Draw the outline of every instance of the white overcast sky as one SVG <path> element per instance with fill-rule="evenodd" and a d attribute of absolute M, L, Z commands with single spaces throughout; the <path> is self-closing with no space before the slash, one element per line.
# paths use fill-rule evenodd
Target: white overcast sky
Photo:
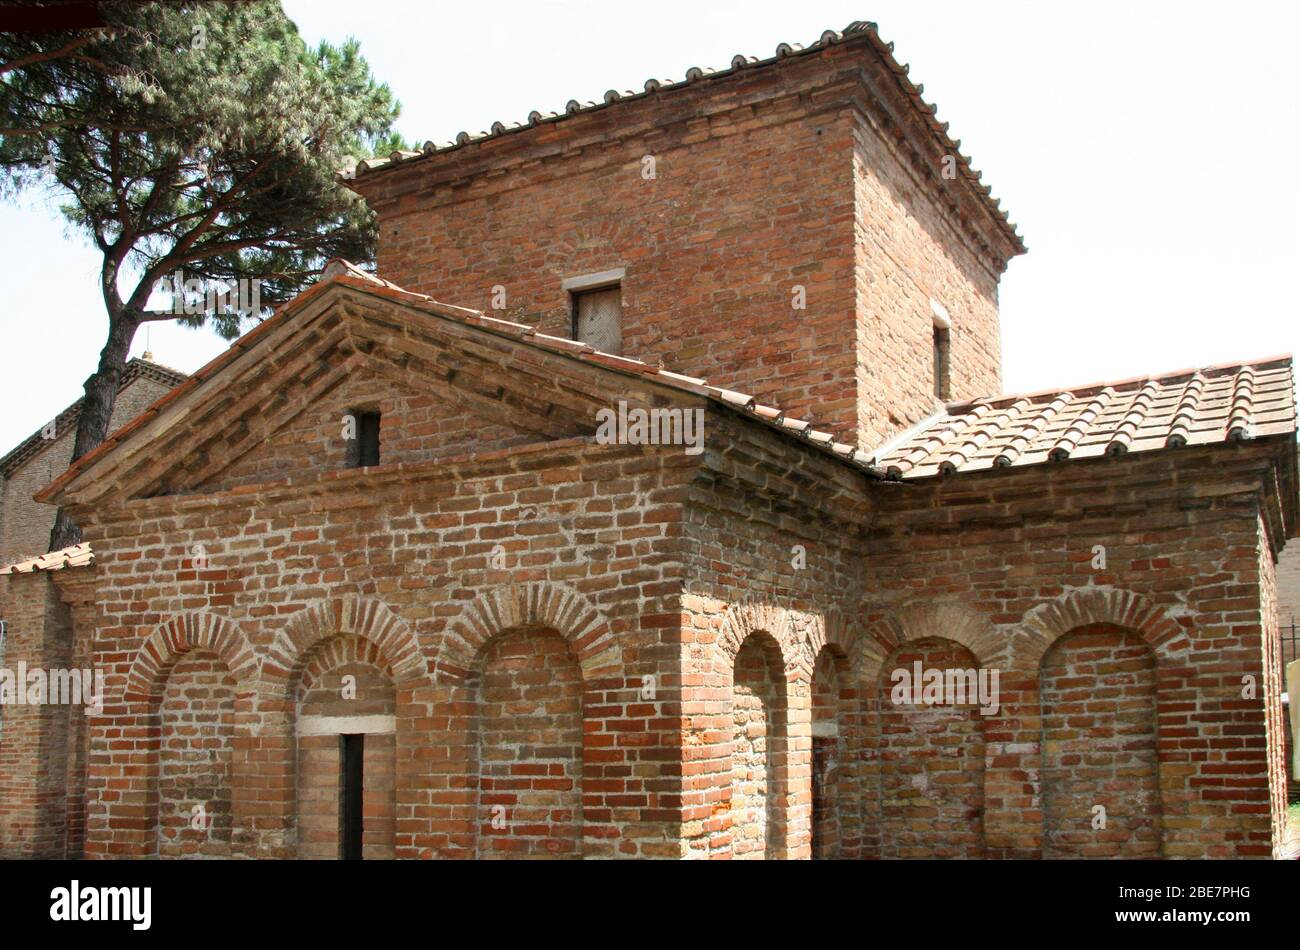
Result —
<path fill-rule="evenodd" d="M 376 76 L 389 83 L 404 106 L 399 129 L 417 143 L 524 119 L 532 109 L 560 111 L 568 99 L 596 100 L 609 88 L 640 89 L 648 76 L 680 78 L 689 66 L 725 67 L 735 53 L 769 56 L 780 41 L 810 43 L 824 30 L 871 18 L 905 63 L 1019 227 L 1031 250 L 1011 263 L 1000 290 L 1005 386 L 1010 392 L 1070 385 L 1290 352 L 1300 346 L 1300 305 L 1293 285 L 1300 266 L 1300 54 L 1300 2 L 1012 2 L 713 0 L 543 0 L 447 3 L 428 0 L 285 0 L 284 6 L 309 41 L 357 36 Z M 0 206 L 0 263 L 5 299 L 0 315 L 0 454 L 76 399 L 103 343 L 106 324 L 96 286 L 97 254 L 65 225 L 48 197 Z M 212 333 L 159 324 L 148 330 L 155 360 L 192 372 L 226 346 Z M 132 353 L 144 351 L 147 331 L 140 330 Z"/>

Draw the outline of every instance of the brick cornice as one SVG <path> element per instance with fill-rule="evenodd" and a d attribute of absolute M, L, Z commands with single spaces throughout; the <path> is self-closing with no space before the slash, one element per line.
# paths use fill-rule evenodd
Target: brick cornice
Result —
<path fill-rule="evenodd" d="M 1284 490 L 1294 441 L 1292 436 L 1271 436 L 1258 439 L 1144 453 L 1073 460 L 1021 468 L 997 468 L 901 482 L 875 482 L 872 489 L 880 503 L 878 524 L 912 533 L 955 530 L 973 521 L 1024 522 L 1061 521 L 1067 500 L 1080 500 L 1079 517 L 1087 515 L 1087 496 L 1105 491 L 1124 495 L 1095 514 L 1111 515 L 1189 501 L 1207 505 L 1216 499 L 1241 501 L 1264 515 L 1279 537 L 1286 538 L 1285 527 L 1294 525 L 1296 501 Z"/>
<path fill-rule="evenodd" d="M 939 219 L 996 283 L 1013 257 L 1024 252 L 999 229 L 981 223 L 990 216 L 977 197 L 960 187 L 944 187 L 949 183 L 942 176 L 944 152 L 924 139 L 918 139 L 904 131 L 897 117 L 863 86 L 857 89 L 851 104 L 861 129 L 875 136 L 897 160 L 900 167 L 923 196 L 937 210 Z"/>
<path fill-rule="evenodd" d="M 710 404 L 706 421 L 706 432 L 714 433 L 707 438 L 696 480 L 709 473 L 734 484 L 748 496 L 750 504 L 761 499 L 781 508 L 796 508 L 801 514 L 843 525 L 862 527 L 869 525 L 874 507 L 868 487 L 875 479 L 801 444 L 791 443 L 772 432 L 743 424 L 736 414 Z M 701 506 L 718 501 L 705 483 L 704 490 L 693 492 L 693 502 Z"/>
<path fill-rule="evenodd" d="M 997 280 L 1011 258 L 1024 252 L 1024 245 L 959 152 L 944 147 L 931 125 L 932 117 L 923 122 L 915 103 L 899 87 L 900 78 L 880 59 L 865 34 L 810 55 L 788 57 L 757 69 L 741 70 L 703 82 L 571 114 L 557 125 L 546 124 L 462 142 L 446 150 L 433 150 L 347 181 L 385 219 L 407 214 L 434 202 L 452 202 L 536 183 L 538 169 L 559 160 L 581 158 L 583 172 L 605 165 L 629 162 L 629 144 L 643 138 L 651 154 L 688 146 L 687 136 L 725 137 L 744 131 L 731 121 L 737 117 L 779 123 L 852 110 L 885 143 L 969 249 Z M 955 178 L 944 179 L 940 172 L 946 155 L 954 161 Z M 852 200 L 852 190 L 846 185 L 845 202 Z"/>
<path fill-rule="evenodd" d="M 94 607 L 100 578 L 98 569 L 93 563 L 75 568 L 49 573 L 63 602 L 73 608 Z"/>
<path fill-rule="evenodd" d="M 553 163 L 581 158 L 583 171 L 630 161 L 627 145 L 642 139 L 655 155 L 695 144 L 694 137 L 725 138 L 742 133 L 735 120 L 753 120 L 773 126 L 848 109 L 857 83 L 850 71 L 840 73 L 793 88 L 777 76 L 767 77 L 766 88 L 745 98 L 719 101 L 701 92 L 653 99 L 664 112 L 627 122 L 627 113 L 601 112 L 573 116 L 561 136 L 553 135 L 539 141 L 527 136 L 486 139 L 448 153 L 439 153 L 376 178 L 362 178 L 349 182 L 381 216 L 408 214 L 431 203 L 448 203 L 481 197 L 482 192 L 464 193 L 469 187 L 503 192 L 535 184 L 538 179 L 510 173 L 525 172 L 532 177 L 545 165 L 549 177 L 560 177 L 568 172 L 549 168 Z M 845 202 L 853 197 L 846 191 Z"/>

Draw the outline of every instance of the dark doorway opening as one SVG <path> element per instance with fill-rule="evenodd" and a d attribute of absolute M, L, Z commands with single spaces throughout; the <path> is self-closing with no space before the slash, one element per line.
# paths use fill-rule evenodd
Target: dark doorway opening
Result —
<path fill-rule="evenodd" d="M 362 856 L 363 826 L 364 734 L 340 735 L 340 788 L 339 803 L 340 857 L 344 860 L 360 860 Z"/>

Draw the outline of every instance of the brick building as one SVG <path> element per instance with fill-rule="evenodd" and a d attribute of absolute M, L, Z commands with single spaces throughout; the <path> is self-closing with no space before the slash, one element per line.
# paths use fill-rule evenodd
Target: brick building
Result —
<path fill-rule="evenodd" d="M 56 512 L 55 508 L 35 502 L 32 495 L 66 470 L 72 455 L 75 432 L 83 401 L 78 399 L 47 425 L 24 440 L 0 459 L 0 565 L 8 565 L 47 551 Z M 115 429 L 127 423 L 185 379 L 185 374 L 155 363 L 147 357 L 129 360 L 122 374 L 109 428 Z"/>
<path fill-rule="evenodd" d="M 88 545 L 46 556 L 57 509 L 34 501 L 33 494 L 68 468 L 82 402 L 78 400 L 0 459 L 0 602 L 0 668 L 13 669 L 20 660 L 34 667 L 67 667 L 71 660 L 72 633 L 70 616 L 45 572 L 88 565 L 94 560 Z M 66 851 L 68 838 L 79 841 L 82 792 L 78 773 L 85 765 L 74 758 L 69 786 L 69 710 L 56 707 L 0 706 L 0 841 L 3 852 L 57 854 Z M 111 420 L 114 429 L 130 421 L 186 378 L 184 374 L 152 362 L 147 353 L 145 359 L 129 359 L 122 375 Z M 8 592 L 14 574 L 39 571 L 41 577 L 20 583 L 23 597 L 13 601 Z"/>
<path fill-rule="evenodd" d="M 92 663 L 106 675 L 103 708 L 40 723 L 41 757 L 1 759 L 48 793 L 0 828 L 5 853 L 301 857 L 1267 857 L 1279 847 L 1284 794 L 1275 565 L 1297 522 L 1295 403 L 1289 357 L 1018 395 L 1000 395 L 998 279 L 1024 245 L 872 25 L 858 22 L 809 46 L 629 92 L 359 166 L 350 181 L 380 216 L 379 277 L 333 261 L 320 281 L 38 493 L 41 503 L 67 505 L 96 552 L 93 565 L 9 577 L 6 611 L 27 627 L 25 655 Z M 911 672 L 940 672 L 944 690 L 898 694 Z M 997 674 L 995 693 L 952 700 L 949 687 Z"/>

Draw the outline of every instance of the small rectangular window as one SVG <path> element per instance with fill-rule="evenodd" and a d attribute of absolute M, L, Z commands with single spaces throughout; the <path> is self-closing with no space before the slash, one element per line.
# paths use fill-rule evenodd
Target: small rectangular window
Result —
<path fill-rule="evenodd" d="M 951 399 L 950 380 L 950 330 L 936 325 L 933 331 L 934 375 L 934 393 L 937 398 L 943 401 Z"/>
<path fill-rule="evenodd" d="M 358 860 L 362 859 L 363 834 L 364 753 L 364 734 L 340 734 L 339 831 L 339 857 L 344 860 Z"/>
<path fill-rule="evenodd" d="M 348 467 L 371 467 L 379 464 L 380 412 L 373 412 L 352 411 L 355 422 L 354 437 L 348 447 Z"/>
<path fill-rule="evenodd" d="M 950 377 L 951 365 L 951 345 L 950 333 L 953 321 L 947 309 L 936 298 L 930 297 L 933 329 L 933 385 L 935 397 L 941 401 L 948 401 L 952 398 Z"/>
<path fill-rule="evenodd" d="M 603 352 L 620 355 L 622 351 L 622 326 L 621 287 L 617 284 L 596 289 L 573 292 L 573 338 Z"/>

